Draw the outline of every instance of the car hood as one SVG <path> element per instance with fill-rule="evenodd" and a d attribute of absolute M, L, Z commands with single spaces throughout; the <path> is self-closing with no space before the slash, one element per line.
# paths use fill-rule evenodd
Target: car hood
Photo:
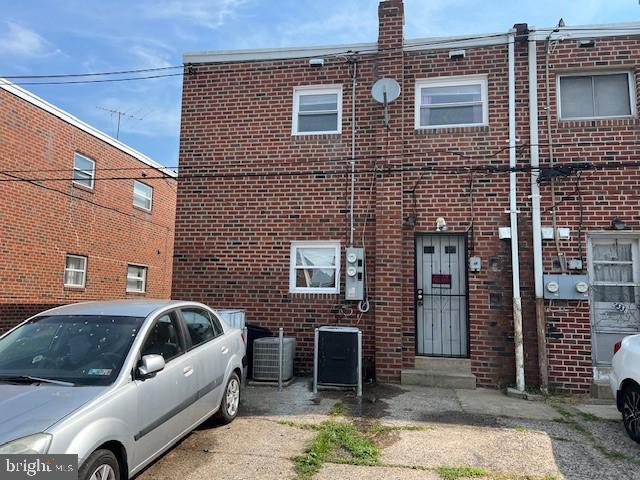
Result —
<path fill-rule="evenodd" d="M 28 435 L 45 431 L 56 423 L 105 391 L 108 387 L 74 387 L 50 385 L 20 385 L 0 384 L 0 445 L 12 440 Z"/>

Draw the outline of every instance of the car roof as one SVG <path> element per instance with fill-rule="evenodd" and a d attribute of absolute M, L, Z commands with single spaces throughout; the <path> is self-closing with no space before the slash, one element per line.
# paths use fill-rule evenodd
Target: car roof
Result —
<path fill-rule="evenodd" d="M 130 300 L 97 301 L 77 303 L 54 308 L 41 313 L 38 315 L 107 315 L 116 316 L 145 317 L 157 310 L 175 305 L 201 305 L 195 302 L 187 302 L 174 300 L 152 299 L 134 299 Z"/>

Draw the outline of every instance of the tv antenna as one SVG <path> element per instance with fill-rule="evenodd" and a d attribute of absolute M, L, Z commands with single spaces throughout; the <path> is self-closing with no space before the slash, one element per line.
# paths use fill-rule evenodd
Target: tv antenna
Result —
<path fill-rule="evenodd" d="M 389 128 L 389 121 L 388 104 L 393 102 L 399 97 L 401 89 L 397 81 L 391 78 L 381 78 L 374 83 L 371 93 L 375 101 L 384 105 L 384 124 L 386 128 Z"/>
<path fill-rule="evenodd" d="M 138 117 L 133 114 L 128 113 L 117 109 L 110 109 L 105 107 L 95 106 L 99 109 L 110 113 L 113 119 L 113 115 L 117 115 L 116 139 L 119 139 L 119 135 L 121 120 L 123 118 L 128 118 L 141 121 L 144 117 Z"/>

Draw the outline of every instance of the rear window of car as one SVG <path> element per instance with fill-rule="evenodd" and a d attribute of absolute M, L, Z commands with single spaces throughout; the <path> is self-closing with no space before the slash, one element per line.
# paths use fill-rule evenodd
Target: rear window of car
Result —
<path fill-rule="evenodd" d="M 192 344 L 194 347 L 202 344 L 217 336 L 216 330 L 213 325 L 210 315 L 206 310 L 195 308 L 190 308 L 188 309 L 182 309 L 182 315 L 186 325 Z"/>

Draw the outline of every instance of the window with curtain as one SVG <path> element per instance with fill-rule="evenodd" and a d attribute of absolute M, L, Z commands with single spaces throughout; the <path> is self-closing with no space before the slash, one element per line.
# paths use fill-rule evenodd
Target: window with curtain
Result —
<path fill-rule="evenodd" d="M 339 274 L 340 246 L 339 242 L 292 242 L 291 252 L 290 291 L 294 293 L 339 293 Z"/>
<path fill-rule="evenodd" d="M 560 119 L 571 119 L 628 116 L 633 115 L 632 88 L 635 84 L 632 80 L 632 76 L 629 72 L 615 73 L 559 76 L 559 93 Z"/>
<path fill-rule="evenodd" d="M 461 77 L 442 80 L 438 79 L 430 80 L 421 80 L 416 83 L 416 128 L 457 127 L 481 125 L 487 124 L 488 113 L 487 108 L 487 83 L 485 77 Z"/>

